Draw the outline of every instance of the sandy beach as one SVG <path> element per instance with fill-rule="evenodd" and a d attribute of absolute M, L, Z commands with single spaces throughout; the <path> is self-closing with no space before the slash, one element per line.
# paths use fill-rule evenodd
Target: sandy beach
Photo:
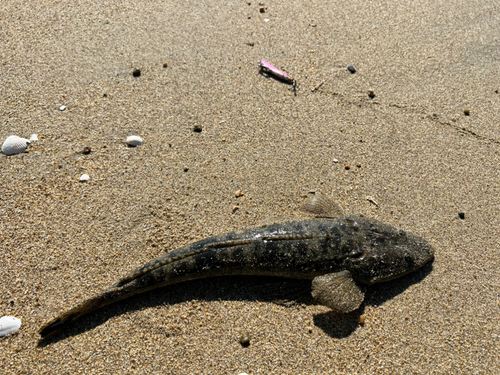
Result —
<path fill-rule="evenodd" d="M 315 0 L 287 2 L 242 0 L 214 1 L 19 1 L 0 1 L 0 144 L 10 135 L 39 137 L 24 153 L 8 156 L 0 153 L 0 316 L 15 316 L 23 322 L 20 331 L 0 339 L 0 374 L 499 374 L 500 364 L 500 6 L 495 1 L 471 2 L 380 2 Z M 50 340 L 41 343 L 38 331 L 43 323 L 104 290 L 136 267 L 190 242 L 229 231 L 245 229 L 271 218 L 297 215 L 300 204 L 310 192 L 320 192 L 335 199 L 348 214 L 363 214 L 425 238 L 435 249 L 435 262 L 412 274 L 369 289 L 361 309 L 339 316 L 305 298 L 282 304 L 267 294 L 268 289 L 294 290 L 296 283 L 266 278 L 232 277 L 189 282 L 139 295 L 97 311 Z M 299 89 L 258 73 L 257 62 L 263 58 L 296 79 Z M 143 144 L 134 148 L 124 142 L 131 135 L 141 136 Z M 244 348 L 239 341 L 243 334 L 250 336 L 250 345 Z M 78 180 L 83 173 L 91 177 L 85 184 Z"/>

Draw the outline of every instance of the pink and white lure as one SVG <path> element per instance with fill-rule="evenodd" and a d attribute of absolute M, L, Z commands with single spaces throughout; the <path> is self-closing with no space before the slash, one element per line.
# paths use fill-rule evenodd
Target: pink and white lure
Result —
<path fill-rule="evenodd" d="M 272 65 L 268 62 L 262 59 L 259 63 L 258 66 L 261 73 L 266 73 L 264 74 L 272 75 L 276 78 L 287 84 L 291 84 L 294 91 L 298 88 L 297 87 L 296 80 L 287 75 L 286 73 L 280 70 Z"/>

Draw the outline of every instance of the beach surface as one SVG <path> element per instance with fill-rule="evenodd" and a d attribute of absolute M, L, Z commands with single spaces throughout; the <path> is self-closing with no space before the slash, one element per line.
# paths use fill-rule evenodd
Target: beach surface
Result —
<path fill-rule="evenodd" d="M 22 154 L 0 157 L 0 316 L 15 316 L 23 322 L 20 331 L 0 339 L 0 374 L 500 374 L 500 7 L 497 1 L 398 2 L 332 1 L 116 1 L 0 1 L 0 144 L 10 135 L 39 138 Z M 370 288 L 361 309 L 341 317 L 303 298 L 281 304 L 270 291 L 295 289 L 293 281 L 238 277 L 195 281 L 143 294 L 95 312 L 48 341 L 40 341 L 38 330 L 43 323 L 103 290 L 140 265 L 198 239 L 233 230 L 245 229 L 270 218 L 296 215 L 305 196 L 318 191 L 335 199 L 347 213 L 372 217 L 425 238 L 435 249 L 435 262 L 411 275 Z M 264 59 L 296 79 L 300 90 L 259 73 L 257 61 Z M 133 134 L 142 137 L 143 145 L 128 148 L 124 140 Z M 242 334 L 251 337 L 248 348 L 239 344 Z M 78 180 L 83 173 L 91 177 L 85 184 Z"/>

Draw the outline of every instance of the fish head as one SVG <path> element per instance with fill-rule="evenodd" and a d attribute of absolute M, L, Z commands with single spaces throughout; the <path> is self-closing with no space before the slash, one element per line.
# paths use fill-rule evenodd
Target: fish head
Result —
<path fill-rule="evenodd" d="M 363 238 L 358 249 L 351 256 L 346 259 L 346 267 L 357 281 L 367 284 L 371 284 L 388 281 L 403 276 L 420 268 L 434 258 L 434 250 L 430 244 L 424 239 L 413 234 L 395 228 L 383 223 L 371 219 L 359 218 L 356 222 L 359 228 L 358 232 Z"/>

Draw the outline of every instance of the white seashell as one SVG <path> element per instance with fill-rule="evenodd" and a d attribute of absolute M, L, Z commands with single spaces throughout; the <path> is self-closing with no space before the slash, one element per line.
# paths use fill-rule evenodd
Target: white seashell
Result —
<path fill-rule="evenodd" d="M 21 321 L 18 319 L 14 317 L 10 316 L 5 316 L 1 318 L 0 319 L 0 337 L 6 336 L 19 330 L 21 326 Z"/>
<path fill-rule="evenodd" d="M 64 106 L 63 104 L 59 109 L 60 111 L 64 111 L 66 108 L 65 104 Z"/>
<path fill-rule="evenodd" d="M 85 182 L 89 181 L 90 177 L 88 174 L 84 174 L 80 177 L 79 181 L 80 179 L 80 182 Z"/>
<path fill-rule="evenodd" d="M 129 146 L 133 146 L 133 147 L 141 145 L 143 141 L 141 137 L 137 136 L 129 136 L 126 141 L 126 142 Z"/>
<path fill-rule="evenodd" d="M 31 138 L 29 139 L 31 142 L 38 141 L 38 139 L 37 134 L 33 134 L 29 137 Z"/>
<path fill-rule="evenodd" d="M 30 140 L 18 137 L 19 136 L 9 136 L 5 141 L 2 146 L 1 150 L 4 154 L 8 155 L 12 155 L 20 153 L 24 151 L 27 147 L 27 143 L 31 143 Z"/>

